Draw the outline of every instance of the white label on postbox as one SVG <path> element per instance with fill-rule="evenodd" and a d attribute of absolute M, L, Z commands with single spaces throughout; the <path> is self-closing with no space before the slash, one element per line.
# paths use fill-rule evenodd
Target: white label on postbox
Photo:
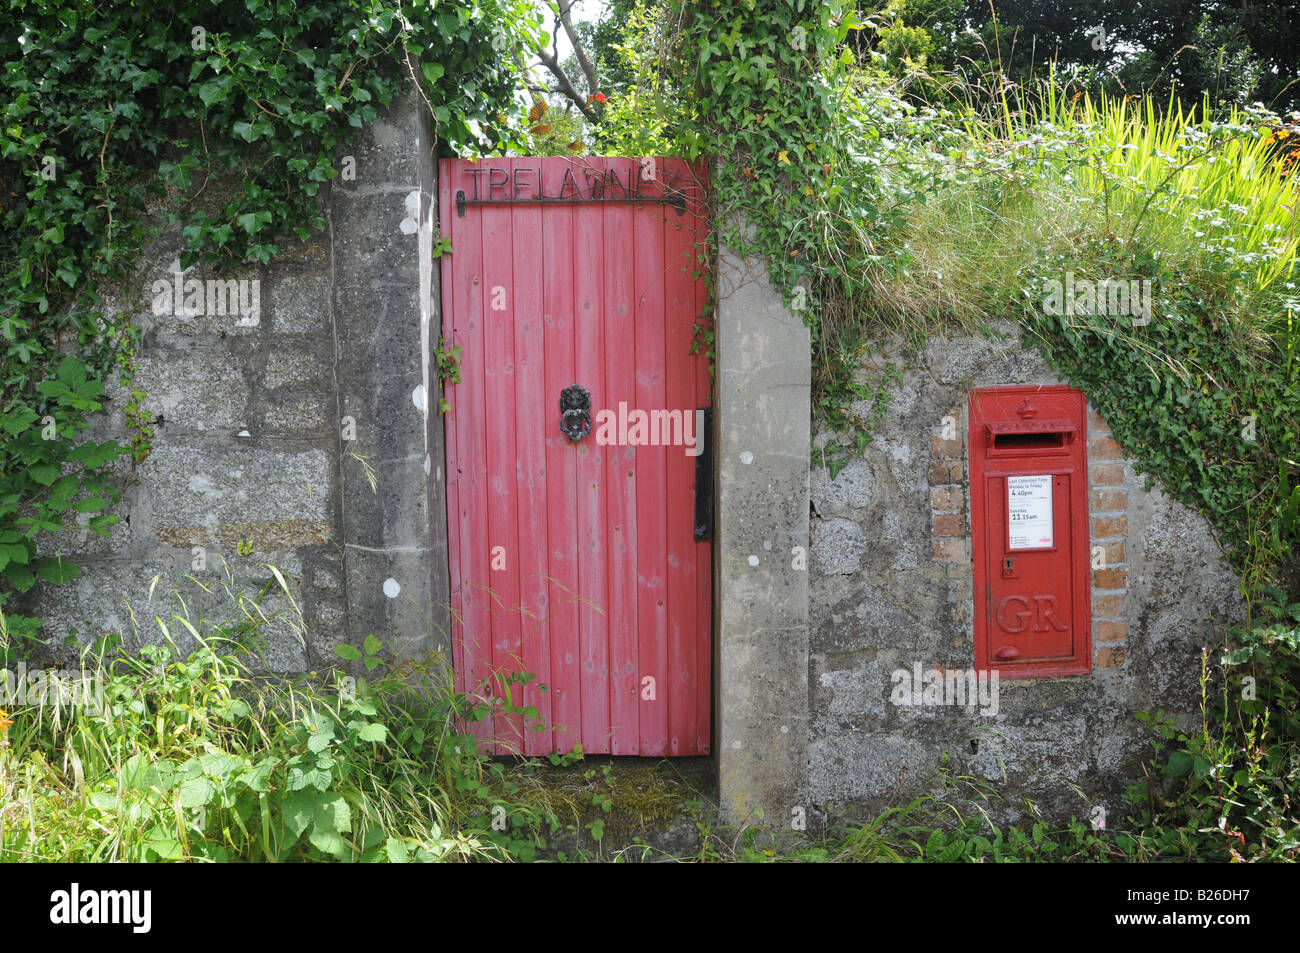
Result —
<path fill-rule="evenodd" d="M 1009 550 L 1048 548 L 1054 546 L 1053 525 L 1052 475 L 1007 476 L 1007 487 L 1009 510 Z"/>

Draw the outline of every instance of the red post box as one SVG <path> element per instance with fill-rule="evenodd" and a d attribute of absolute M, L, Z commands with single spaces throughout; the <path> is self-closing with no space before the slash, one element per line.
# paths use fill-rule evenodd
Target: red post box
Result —
<path fill-rule="evenodd" d="M 969 454 L 975 610 L 974 619 L 976 670 L 997 670 L 1000 677 L 1041 677 L 1091 672 L 1090 551 L 1085 398 L 1081 391 L 1065 386 L 1027 387 L 983 388 L 970 392 Z"/>

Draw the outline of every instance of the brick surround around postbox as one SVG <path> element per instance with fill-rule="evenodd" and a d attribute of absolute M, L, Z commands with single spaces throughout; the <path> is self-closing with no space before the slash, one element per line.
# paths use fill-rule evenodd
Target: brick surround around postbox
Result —
<path fill-rule="evenodd" d="M 1125 544 L 1128 528 L 1128 492 L 1125 483 L 1121 449 L 1113 437 L 1108 423 L 1089 405 L 1087 412 L 1087 450 L 1091 583 L 1091 642 L 1092 664 L 1095 669 L 1123 668 L 1126 659 L 1128 633 L 1127 608 L 1128 582 Z M 946 566 L 950 577 L 962 581 L 961 598 L 971 600 L 970 470 L 966 444 L 960 435 L 967 433 L 969 408 L 965 403 L 948 407 L 946 415 L 960 422 L 957 437 L 934 436 L 930 441 L 930 493 L 931 559 Z"/>

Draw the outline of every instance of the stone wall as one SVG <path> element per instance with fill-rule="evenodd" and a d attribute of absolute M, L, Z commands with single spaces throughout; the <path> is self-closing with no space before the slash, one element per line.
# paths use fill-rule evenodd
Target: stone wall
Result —
<path fill-rule="evenodd" d="M 218 211 L 239 183 L 227 177 L 196 178 L 191 195 L 169 197 L 182 215 L 144 255 L 135 288 L 107 289 L 105 307 L 120 307 L 135 292 L 133 319 L 143 331 L 135 384 L 149 394 L 142 407 L 156 416 L 151 452 L 135 467 L 124 460 L 118 474 L 128 485 L 111 538 L 75 529 L 41 541 L 44 555 L 71 554 L 86 571 L 70 585 L 40 587 L 28 610 L 46 619 L 46 638 L 88 640 L 115 630 L 132 642 L 160 640 L 159 616 L 183 652 L 193 640 L 178 614 L 194 622 L 232 616 L 235 594 L 254 595 L 273 578 L 265 563 L 283 571 L 306 626 L 291 625 L 284 599 L 266 598 L 269 666 L 299 672 L 335 657 L 333 646 L 374 634 L 403 654 L 446 647 L 447 579 L 442 420 L 436 412 L 439 386 L 428 355 L 440 324 L 438 274 L 432 257 L 436 168 L 431 130 L 412 96 L 396 103 L 337 156 L 344 175 L 325 185 L 320 197 L 328 231 L 291 244 L 268 266 L 245 265 L 221 277 L 197 267 L 177 273 L 185 207 Z M 96 427 L 98 439 L 123 435 L 120 407 L 129 396 L 119 391 Z M 241 306 L 232 306 L 235 287 L 215 282 L 240 281 Z M 149 210 L 161 222 L 164 206 Z"/>
<path fill-rule="evenodd" d="M 1153 488 L 1148 492 L 1097 413 L 1088 411 L 1092 576 L 1093 672 L 1080 676 L 999 680 L 997 714 L 988 706 L 899 705 L 891 701 L 895 670 L 967 670 L 974 665 L 967 400 L 970 389 L 998 385 L 1063 383 L 1009 323 L 992 336 L 934 339 L 921 351 L 898 346 L 887 359 L 901 371 L 902 383 L 872 444 L 832 480 L 826 468 L 814 466 L 811 482 L 812 524 L 810 596 L 810 798 L 817 806 L 878 808 L 903 787 L 939 780 L 939 768 L 990 787 L 1005 799 L 997 810 L 1006 819 L 1023 818 L 1031 801 L 1052 817 L 1123 815 L 1122 793 L 1149 752 L 1149 733 L 1134 715 L 1163 709 L 1190 725 L 1197 717 L 1201 652 L 1239 612 L 1237 582 L 1202 517 Z"/>
<path fill-rule="evenodd" d="M 997 708 L 895 705 L 893 673 L 915 667 L 966 670 L 974 662 L 967 397 L 976 386 L 1061 383 L 1008 324 L 992 337 L 957 337 L 889 354 L 902 379 L 873 443 L 834 478 L 809 451 L 810 369 L 808 330 L 768 284 L 764 264 L 722 249 L 718 278 L 714 749 L 725 819 L 737 823 L 802 817 L 826 809 L 872 810 L 943 770 L 990 786 L 1004 796 L 1003 818 L 1021 817 L 1029 800 L 1054 816 L 1122 811 L 1120 795 L 1149 749 L 1136 712 L 1166 710 L 1190 724 L 1197 709 L 1200 653 L 1240 611 L 1234 577 L 1200 516 L 1144 486 L 1095 412 L 1088 419 L 1092 578 L 1092 671 L 1088 675 L 1000 681 Z M 396 103 L 338 155 L 339 168 L 352 171 L 321 190 L 329 230 L 292 246 L 271 264 L 222 276 L 257 292 L 233 311 L 186 299 L 187 281 L 212 282 L 217 275 L 175 272 L 184 222 L 164 230 L 138 275 L 136 320 L 143 333 L 136 380 L 157 423 L 151 451 L 136 467 L 124 460 L 118 474 L 128 487 L 109 539 L 78 528 L 41 540 L 42 555 L 72 555 L 87 571 L 68 586 L 43 586 L 20 609 L 44 617 L 53 643 L 120 631 L 130 643 L 159 640 L 164 625 L 183 652 L 193 641 L 182 621 L 230 617 L 233 596 L 276 583 L 266 565 L 281 569 L 306 623 L 301 632 L 279 617 L 267 628 L 269 667 L 300 672 L 334 659 L 334 646 L 375 634 L 401 655 L 448 649 L 448 578 L 443 429 L 431 352 L 439 334 L 439 276 L 433 255 L 436 185 L 432 134 L 414 100 Z M 238 183 L 214 177 L 172 201 L 218 210 Z M 101 417 L 96 437 L 123 436 L 120 412 Z M 125 289 L 107 290 L 107 307 L 123 301 Z M 269 613 L 287 604 L 273 595 L 263 603 Z M 179 283 L 180 301 L 158 293 Z"/>

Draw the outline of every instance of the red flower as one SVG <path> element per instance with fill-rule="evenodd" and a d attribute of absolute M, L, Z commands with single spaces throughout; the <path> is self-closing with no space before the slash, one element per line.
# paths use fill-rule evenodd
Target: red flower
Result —
<path fill-rule="evenodd" d="M 595 93 L 594 99 L 598 102 L 602 102 L 606 101 L 606 96 L 602 93 Z"/>

